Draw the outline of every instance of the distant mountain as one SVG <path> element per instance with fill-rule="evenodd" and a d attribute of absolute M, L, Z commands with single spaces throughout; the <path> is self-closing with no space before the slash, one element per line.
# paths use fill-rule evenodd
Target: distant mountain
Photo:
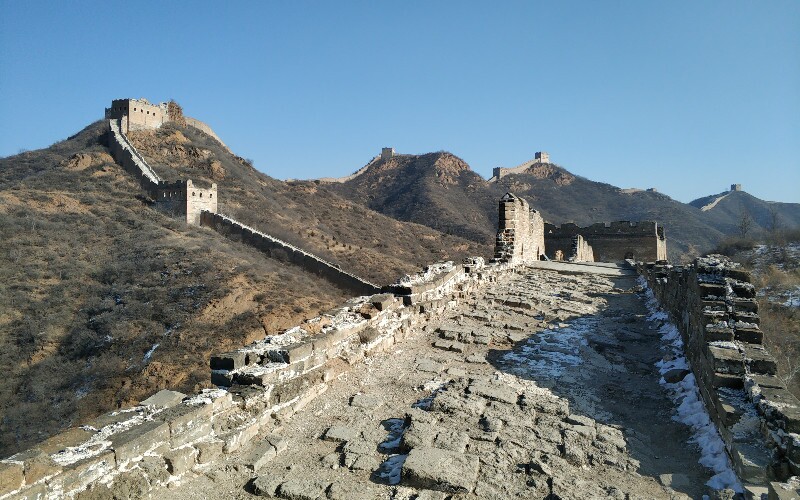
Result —
<path fill-rule="evenodd" d="M 751 219 L 753 223 L 753 230 L 760 230 L 787 229 L 800 227 L 800 204 L 764 201 L 740 190 L 732 190 L 721 193 L 696 199 L 689 204 L 701 210 L 709 221 L 724 232 L 730 234 L 738 232 L 740 223 L 743 217 Z"/>
<path fill-rule="evenodd" d="M 467 163 L 450 153 L 441 152 L 421 155 L 399 155 L 389 159 L 375 161 L 358 175 L 340 183 L 324 183 L 325 187 L 372 209 L 401 220 L 412 221 L 480 242 L 491 243 L 497 227 L 497 201 L 507 190 L 525 198 L 551 223 L 573 222 L 582 225 L 620 220 L 655 220 L 666 227 L 670 257 L 674 260 L 695 255 L 711 248 L 730 228 L 730 224 L 712 217 L 695 207 L 676 201 L 665 195 L 650 191 L 620 188 L 574 175 L 562 167 L 548 163 L 535 163 L 522 172 L 506 175 L 495 181 L 487 181 L 471 170 Z"/>

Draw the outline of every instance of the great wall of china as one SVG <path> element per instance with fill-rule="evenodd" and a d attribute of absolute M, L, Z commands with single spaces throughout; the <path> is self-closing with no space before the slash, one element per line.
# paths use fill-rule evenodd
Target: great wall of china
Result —
<path fill-rule="evenodd" d="M 261 249 L 270 257 L 283 258 L 361 294 L 336 309 L 272 337 L 210 358 L 211 380 L 220 388 L 190 395 L 163 390 L 130 409 L 113 412 L 49 438 L 30 449 L 0 460 L 0 498 L 118 498 L 156 496 L 187 498 L 216 494 L 214 478 L 227 488 L 226 477 L 243 478 L 250 493 L 283 498 L 481 498 L 515 496 L 540 497 L 675 497 L 679 473 L 654 481 L 635 473 L 657 463 L 636 452 L 638 443 L 649 443 L 646 428 L 659 422 L 616 424 L 591 409 L 604 401 L 558 397 L 560 384 L 581 394 L 594 377 L 579 379 L 592 365 L 629 375 L 613 379 L 622 385 L 639 373 L 580 357 L 634 346 L 638 342 L 659 342 L 652 321 L 678 328 L 687 362 L 677 353 L 660 361 L 663 386 L 696 389 L 724 444 L 716 456 L 733 467 L 735 479 L 715 469 L 718 486 L 733 488 L 748 498 L 794 498 L 800 489 L 789 477 L 800 475 L 800 404 L 775 377 L 775 361 L 763 348 L 754 286 L 738 265 L 717 256 L 700 258 L 688 266 L 670 266 L 662 258 L 666 243 L 662 228 L 652 223 L 597 225 L 586 228 L 548 226 L 526 201 L 509 193 L 500 200 L 495 257 L 489 264 L 478 256 L 459 264 L 441 263 L 380 289 L 308 253 L 217 213 L 207 202 L 193 204 L 191 180 L 165 184 L 126 140 L 121 118 L 109 118 L 109 147 L 116 161 L 156 199 L 171 191 L 182 202 L 155 207 Z M 389 437 L 379 438 L 357 422 L 382 407 L 401 414 L 381 422 Z M 610 307 L 619 302 L 643 310 L 647 293 L 664 311 L 648 320 Z M 403 411 L 387 398 L 392 386 L 407 387 L 418 401 Z M 536 386 L 564 371 L 573 375 L 560 377 L 549 392 Z M 297 460 L 320 446 L 320 459 L 304 465 Z M 581 340 L 578 335 L 599 335 L 610 329 L 621 337 Z M 606 258 L 618 262 L 632 254 L 638 263 L 594 264 Z M 302 429 L 325 423 L 324 431 L 304 437 Z M 558 253 L 571 262 L 542 262 L 545 255 Z M 492 354 L 491 345 L 510 344 L 510 350 Z M 393 362 L 410 368 L 396 376 Z M 216 204 L 216 188 L 203 193 Z M 583 477 L 578 484 L 562 476 Z M 547 368 L 544 381 L 534 375 Z"/>

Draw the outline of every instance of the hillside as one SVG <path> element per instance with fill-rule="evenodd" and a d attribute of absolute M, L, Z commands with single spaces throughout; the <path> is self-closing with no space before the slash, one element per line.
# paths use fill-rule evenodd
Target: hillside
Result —
<path fill-rule="evenodd" d="M 575 222 L 580 225 L 618 220 L 656 220 L 666 227 L 671 259 L 694 255 L 712 247 L 722 236 L 722 232 L 699 209 L 676 201 L 662 194 L 652 192 L 625 190 L 574 175 L 554 164 L 535 164 L 523 173 L 506 175 L 496 182 L 488 182 L 470 169 L 464 161 L 449 153 L 441 152 L 422 155 L 402 155 L 376 162 L 360 175 L 344 183 L 329 183 L 325 187 L 377 211 L 399 219 L 417 222 L 480 242 L 490 242 L 496 231 L 497 201 L 505 192 L 510 191 L 525 198 L 551 223 Z"/>
<path fill-rule="evenodd" d="M 282 330 L 339 304 L 351 294 L 293 266 L 281 264 L 246 246 L 227 240 L 210 229 L 190 226 L 150 208 L 151 201 L 125 171 L 114 163 L 105 146 L 105 123 L 96 122 L 69 139 L 47 148 L 0 159 L 0 354 L 5 371 L 0 387 L 0 456 L 7 456 L 70 425 L 77 425 L 101 413 L 134 404 L 162 388 L 191 392 L 209 385 L 208 361 L 210 353 L 228 350 Z M 317 253 L 382 284 L 442 257 L 452 258 L 482 250 L 475 243 L 442 235 L 427 227 L 395 221 L 341 198 L 316 191 L 314 184 L 287 185 L 259 173 L 206 134 L 192 128 L 165 130 L 139 138 L 162 163 L 156 165 L 165 178 L 190 177 L 197 180 L 218 182 L 222 211 Z"/>
<path fill-rule="evenodd" d="M 312 181 L 285 183 L 272 178 L 256 170 L 245 160 L 230 153 L 216 141 L 198 130 L 169 124 L 156 131 L 131 132 L 129 138 L 160 176 L 167 179 L 187 178 L 207 182 L 218 182 L 220 212 L 316 254 L 360 276 L 377 283 L 390 283 L 400 276 L 428 263 L 440 260 L 459 259 L 467 255 L 490 255 L 491 248 L 466 239 L 446 235 L 425 225 L 404 223 L 375 211 L 353 200 L 348 199 Z"/>
<path fill-rule="evenodd" d="M 440 152 L 421 155 L 398 155 L 386 160 L 379 160 L 358 176 L 341 184 L 320 184 L 323 189 L 339 193 L 353 201 L 362 203 L 369 208 L 397 219 L 426 225 L 445 233 L 458 235 L 488 245 L 492 245 L 497 227 L 497 203 L 500 197 L 492 189 L 487 189 L 486 182 L 461 159 L 449 153 Z"/>
<path fill-rule="evenodd" d="M 726 234 L 740 234 L 742 219 L 744 217 L 752 221 L 750 231 L 773 231 L 777 229 L 791 229 L 800 227 L 800 204 L 764 201 L 751 195 L 744 191 L 730 191 L 700 198 L 688 203 L 700 209 L 706 217 L 710 220 Z"/>

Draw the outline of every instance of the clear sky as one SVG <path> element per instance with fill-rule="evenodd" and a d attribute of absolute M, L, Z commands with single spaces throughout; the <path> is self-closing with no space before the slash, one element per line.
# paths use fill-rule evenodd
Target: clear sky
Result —
<path fill-rule="evenodd" d="M 800 202 L 800 1 L 672 1 L 470 2 L 466 1 L 124 2 L 45 2 L 0 0 L 0 156 L 43 147 L 71 135 L 100 117 L 112 98 L 143 97 L 156 102 L 175 98 L 189 115 L 207 122 L 238 155 L 253 159 L 258 169 L 278 179 L 348 175 L 362 166 L 385 145 L 407 154 L 447 150 L 463 158 L 484 178 L 497 166 L 515 166 L 542 150 L 573 173 L 622 187 L 653 187 L 683 202 L 722 191 L 739 182 L 747 192 L 767 200 Z"/>

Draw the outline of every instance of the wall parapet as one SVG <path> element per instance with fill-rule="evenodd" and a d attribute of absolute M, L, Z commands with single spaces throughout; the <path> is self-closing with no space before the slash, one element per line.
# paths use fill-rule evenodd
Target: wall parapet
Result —
<path fill-rule="evenodd" d="M 248 244 L 277 259 L 287 261 L 297 265 L 308 271 L 324 277 L 335 284 L 362 294 L 371 294 L 380 291 L 380 287 L 370 282 L 343 270 L 338 266 L 286 242 L 248 226 L 226 215 L 207 211 L 203 211 L 200 216 L 200 225 L 209 227 L 229 238 Z"/>
<path fill-rule="evenodd" d="M 664 227 L 653 221 L 616 221 L 609 223 L 598 223 L 583 227 L 573 223 L 565 223 L 558 226 L 548 223 L 544 223 L 544 237 L 548 257 L 554 260 L 559 249 L 564 256 L 571 255 L 575 238 L 580 235 L 592 247 L 594 260 L 602 262 L 616 262 L 628 259 L 649 262 L 667 259 L 666 237 Z"/>
<path fill-rule="evenodd" d="M 737 474 L 744 483 L 763 486 L 772 481 L 785 481 L 791 476 L 800 474 L 800 403 L 777 377 L 775 360 L 764 348 L 755 288 L 750 282 L 749 274 L 724 256 L 712 255 L 698 259 L 690 266 L 677 266 L 638 263 L 637 270 L 646 279 L 656 298 L 677 326 L 683 338 L 686 352 L 709 414 L 717 425 Z"/>
<path fill-rule="evenodd" d="M 243 453 L 249 443 L 262 439 L 280 453 L 286 448 L 273 432 L 282 420 L 288 419 L 327 389 L 328 384 L 368 357 L 387 350 L 468 297 L 470 293 L 510 268 L 503 265 L 484 266 L 477 257 L 463 266 L 453 266 L 456 272 L 444 283 L 441 274 L 422 272 L 416 283 L 439 283 L 438 287 L 426 291 L 428 299 L 406 306 L 401 298 L 387 293 L 353 298 L 338 308 L 286 331 L 237 350 L 212 356 L 210 362 L 212 382 L 223 387 L 203 391 L 189 396 L 169 390 L 160 391 L 134 408 L 108 413 L 83 426 L 70 429 L 31 448 L 0 461 L 0 498 L 55 498 L 72 497 L 88 489 L 100 497 L 124 496 L 129 482 L 134 481 L 144 489 L 143 493 L 166 494 L 166 488 L 188 473 L 201 473 L 230 455 Z"/>
<path fill-rule="evenodd" d="M 545 252 L 544 227 L 544 222 L 539 212 L 529 206 L 527 201 L 510 193 L 506 193 L 499 201 L 498 230 L 496 237 L 495 250 L 493 262 L 505 262 L 516 264 L 539 260 Z"/>

